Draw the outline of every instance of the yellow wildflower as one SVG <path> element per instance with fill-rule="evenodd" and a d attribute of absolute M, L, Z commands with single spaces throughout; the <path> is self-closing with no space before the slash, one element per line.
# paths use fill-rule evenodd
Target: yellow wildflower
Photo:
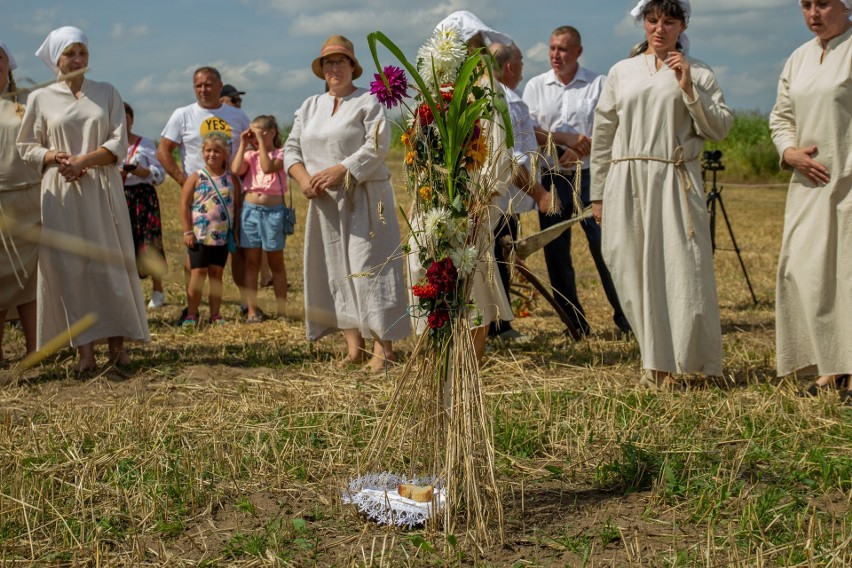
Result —
<path fill-rule="evenodd" d="M 420 196 L 422 200 L 427 201 L 431 200 L 432 192 L 431 187 L 427 186 L 422 186 L 419 191 Z"/>
<path fill-rule="evenodd" d="M 411 165 L 413 164 L 416 157 L 416 153 L 414 151 L 410 151 L 406 154 L 405 161 L 407 165 Z"/>
<path fill-rule="evenodd" d="M 476 169 L 482 166 L 487 156 L 488 151 L 487 146 L 483 137 L 480 138 L 472 142 L 471 142 L 465 155 L 467 159 L 465 165 L 468 170 Z"/>

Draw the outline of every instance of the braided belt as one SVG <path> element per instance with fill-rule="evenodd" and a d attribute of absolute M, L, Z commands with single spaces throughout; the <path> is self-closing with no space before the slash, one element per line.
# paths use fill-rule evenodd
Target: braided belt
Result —
<path fill-rule="evenodd" d="M 683 190 L 682 195 L 687 218 L 689 236 L 694 239 L 695 233 L 694 225 L 688 201 L 688 194 L 694 189 L 686 167 L 687 163 L 697 160 L 699 156 L 695 156 L 687 159 L 683 157 L 684 149 L 681 145 L 674 149 L 673 157 L 671 159 L 651 156 L 644 156 L 617 158 L 611 159 L 609 163 L 616 163 L 632 161 L 651 161 L 670 164 L 674 166 Z"/>

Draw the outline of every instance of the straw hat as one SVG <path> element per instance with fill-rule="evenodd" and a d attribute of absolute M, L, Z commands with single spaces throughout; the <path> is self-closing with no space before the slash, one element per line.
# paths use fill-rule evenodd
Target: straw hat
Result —
<path fill-rule="evenodd" d="M 322 58 L 336 54 L 343 54 L 353 61 L 354 65 L 353 76 L 353 80 L 358 78 L 362 74 L 363 70 L 354 54 L 354 47 L 351 41 L 340 35 L 331 35 L 325 42 L 322 47 L 320 55 L 313 60 L 311 67 L 315 75 L 322 79 L 326 79 L 322 69 Z"/>

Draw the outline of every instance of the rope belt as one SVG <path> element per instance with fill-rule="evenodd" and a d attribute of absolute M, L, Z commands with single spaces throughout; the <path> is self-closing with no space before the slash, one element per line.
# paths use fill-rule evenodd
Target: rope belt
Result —
<path fill-rule="evenodd" d="M 610 163 L 616 163 L 632 161 L 651 161 L 670 164 L 674 166 L 683 190 L 682 196 L 687 218 L 689 236 L 694 239 L 695 233 L 694 225 L 688 201 L 688 195 L 693 188 L 693 186 L 686 167 L 687 163 L 697 160 L 699 156 L 695 156 L 687 159 L 683 158 L 684 149 L 681 145 L 675 148 L 672 159 L 650 156 L 644 156 L 617 158 L 611 159 Z"/>

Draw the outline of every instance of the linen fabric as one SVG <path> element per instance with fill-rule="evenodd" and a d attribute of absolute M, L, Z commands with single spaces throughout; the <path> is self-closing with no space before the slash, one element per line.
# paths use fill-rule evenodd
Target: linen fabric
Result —
<path fill-rule="evenodd" d="M 122 336 L 130 340 L 150 341 L 144 301 L 135 264 L 133 243 L 121 177 L 115 164 L 90 168 L 77 182 L 66 182 L 55 166 L 44 169 L 41 188 L 43 229 L 80 238 L 123 256 L 125 261 L 107 263 L 42 245 L 39 252 L 37 338 L 39 348 L 87 314 L 94 313 L 98 318 L 94 325 L 70 340 L 70 344 L 75 347 L 103 338 Z M 73 155 L 85 154 L 104 147 L 120 161 L 126 154 L 127 146 L 124 107 L 118 91 L 111 84 L 84 79 L 77 99 L 65 82 L 58 82 L 30 94 L 17 143 L 23 159 L 40 167 L 49 149 L 63 150 Z"/>
<path fill-rule="evenodd" d="M 852 119 L 848 110 L 852 107 L 852 29 L 826 43 L 824 58 L 820 40 L 815 38 L 796 49 L 787 61 L 779 80 L 777 100 L 770 117 L 773 140 L 780 154 L 787 148 L 817 146 L 815 159 L 827 167 L 830 173 L 830 182 L 824 185 L 816 185 L 794 170 L 788 190 L 776 291 L 776 317 L 777 373 L 782 376 L 798 370 L 806 373 L 833 374 L 852 373 L 852 218 Z"/>
<path fill-rule="evenodd" d="M 467 11 L 455 11 L 445 18 L 437 25 L 435 29 L 444 29 L 449 27 L 453 27 L 459 30 L 462 39 L 466 42 L 478 33 L 482 35 L 484 42 L 487 46 L 493 43 L 497 43 L 508 45 L 514 43 L 511 37 L 501 32 L 494 30 L 486 25 L 480 18 L 471 12 Z"/>
<path fill-rule="evenodd" d="M 35 54 L 38 57 L 55 73 L 59 75 L 60 71 L 57 65 L 59 58 L 65 49 L 69 46 L 76 43 L 80 43 L 88 47 L 88 38 L 80 29 L 73 26 L 63 26 L 50 32 Z"/>
<path fill-rule="evenodd" d="M 312 341 L 339 330 L 357 329 L 363 337 L 392 341 L 403 339 L 410 334 L 406 309 L 403 264 L 399 256 L 400 236 L 393 190 L 385 160 L 390 142 L 390 127 L 383 108 L 367 90 L 358 87 L 350 96 L 340 97 L 338 110 L 333 113 L 335 97 L 326 93 L 309 97 L 296 113 L 294 124 L 285 146 L 285 171 L 300 162 L 311 175 L 339 163 L 348 169 L 351 184 L 334 188 L 322 196 L 309 200 L 305 224 L 304 279 L 307 338 Z"/>
<path fill-rule="evenodd" d="M 212 132 L 221 132 L 229 138 L 231 155 L 239 146 L 240 134 L 250 126 L 250 121 L 247 115 L 240 109 L 223 104 L 214 109 L 207 109 L 202 107 L 196 102 L 184 107 L 179 108 L 174 111 L 160 135 L 178 145 L 184 172 L 187 176 L 205 167 L 202 155 L 202 138 Z"/>
<path fill-rule="evenodd" d="M 592 201 L 603 200 L 602 247 L 604 259 L 612 274 L 621 304 L 639 343 L 643 368 L 672 373 L 702 372 L 708 375 L 722 374 L 720 315 L 715 282 L 709 223 L 699 163 L 705 140 L 721 140 L 727 135 L 733 119 L 711 69 L 699 60 L 688 58 L 692 71 L 695 100 L 688 101 L 668 66 L 650 75 L 642 55 L 616 63 L 609 73 L 597 109 L 592 140 Z M 656 160 L 676 160 L 682 156 L 681 166 Z"/>
<path fill-rule="evenodd" d="M 575 76 L 569 84 L 565 85 L 560 81 L 552 69 L 529 80 L 524 89 L 523 99 L 529 108 L 530 113 L 536 126 L 546 131 L 554 132 L 579 133 L 590 137 L 592 133 L 595 109 L 606 77 L 583 67 L 578 67 Z M 541 165 L 551 170 L 555 165 L 551 157 L 546 156 Z M 589 156 L 582 158 L 582 169 L 589 168 Z"/>

